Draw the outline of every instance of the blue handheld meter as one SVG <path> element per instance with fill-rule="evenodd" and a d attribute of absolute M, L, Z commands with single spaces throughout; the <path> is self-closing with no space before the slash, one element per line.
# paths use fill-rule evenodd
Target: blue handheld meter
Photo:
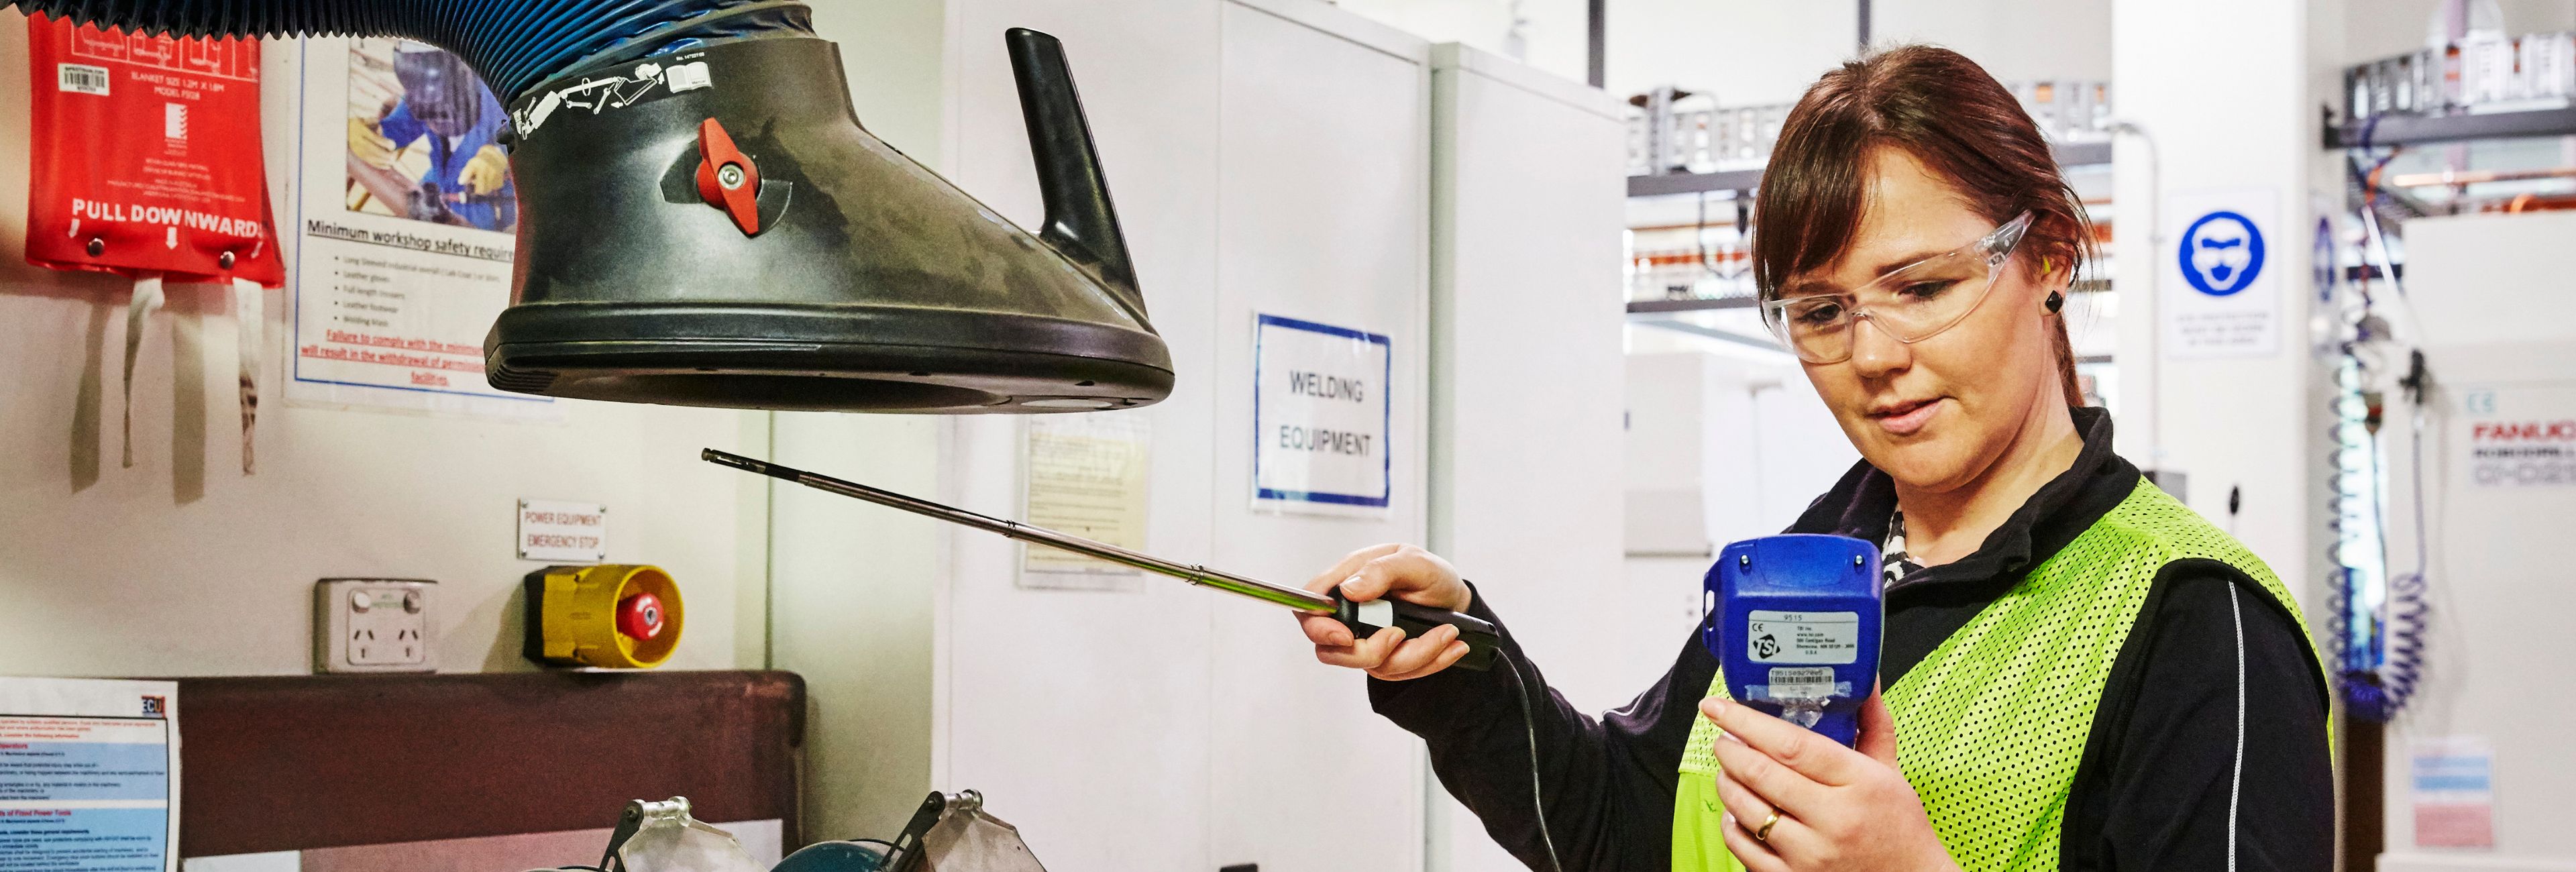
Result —
<path fill-rule="evenodd" d="M 1848 746 L 1856 744 L 1861 706 L 1876 684 L 1883 613 L 1879 551 L 1866 541 L 1842 536 L 1794 534 L 1757 538 L 1728 544 L 1706 576 L 1702 645 L 1719 660 L 1729 694 L 1738 701 L 1812 729 Z"/>

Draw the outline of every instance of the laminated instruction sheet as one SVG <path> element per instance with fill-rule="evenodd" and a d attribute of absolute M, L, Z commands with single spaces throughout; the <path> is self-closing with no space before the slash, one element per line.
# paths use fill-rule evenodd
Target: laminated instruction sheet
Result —
<path fill-rule="evenodd" d="M 179 745 L 175 682 L 0 677 L 0 870 L 39 872 L 177 872 Z"/>

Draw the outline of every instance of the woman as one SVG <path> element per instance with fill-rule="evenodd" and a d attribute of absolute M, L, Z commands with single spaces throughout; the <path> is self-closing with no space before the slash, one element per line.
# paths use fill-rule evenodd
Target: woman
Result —
<path fill-rule="evenodd" d="M 2111 450 L 2111 423 L 2101 410 L 2081 408 L 2060 307 L 2092 240 L 2081 206 L 2017 101 L 1974 63 L 1948 50 L 1907 46 L 1847 64 L 1816 82 L 1789 115 L 1758 195 L 1753 257 L 1763 312 L 1864 459 L 1789 529 L 1882 542 L 1887 571 L 1880 693 L 1867 702 L 1859 747 L 1849 749 L 1725 699 L 1714 658 L 1692 639 L 1657 685 L 1596 722 L 1551 693 L 1536 698 L 1526 734 L 1514 686 L 1545 687 L 1507 633 L 1501 670 L 1447 670 L 1466 650 L 1448 627 L 1409 640 L 1393 628 L 1359 640 L 1329 618 L 1303 619 L 1321 661 L 1367 670 L 1374 709 L 1427 741 L 1437 775 L 1519 859 L 1538 870 L 1861 869 L 2326 869 L 2333 821 L 2324 678 L 2287 592 L 2256 557 L 2150 484 Z M 1313 582 L 1361 601 L 1389 596 L 1502 621 L 1447 562 L 1409 546 L 1358 551 Z"/>

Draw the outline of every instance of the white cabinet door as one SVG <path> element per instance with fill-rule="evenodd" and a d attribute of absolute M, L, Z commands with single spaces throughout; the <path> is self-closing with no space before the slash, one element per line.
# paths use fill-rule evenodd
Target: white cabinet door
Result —
<path fill-rule="evenodd" d="M 1579 708 L 1599 712 L 1623 704 L 1661 675 L 1683 637 L 1660 634 L 1649 643 L 1660 660 L 1642 669 L 1626 652 L 1650 621 L 1649 604 L 1623 590 L 1622 388 L 1624 381 L 1620 255 L 1625 189 L 1623 106 L 1602 92 L 1455 43 L 1434 48 L 1433 406 L 1430 492 L 1431 545 L 1471 578 L 1554 686 Z M 1446 868 L 1460 872 L 1518 868 L 1470 813 L 1434 786 L 1434 817 L 1446 816 Z"/>
<path fill-rule="evenodd" d="M 1019 827 L 1035 856 L 1056 872 L 1214 871 L 1208 847 L 1209 610 L 1228 604 L 1177 581 L 1151 576 L 1120 592 L 1029 590 L 1016 586 L 1022 545 L 973 531 L 956 530 L 942 623 L 937 784 L 942 790 L 978 789 L 993 813 Z M 1208 559 L 1213 379 L 1218 0 L 1128 0 L 1107 4 L 1012 0 L 952 0 L 949 9 L 952 178 L 1025 228 L 1039 226 L 1041 205 L 1002 34 L 1010 27 L 1031 27 L 1061 38 L 1087 111 L 1152 320 L 1172 352 L 1178 383 L 1169 400 L 1142 410 L 1094 414 L 1145 417 L 1151 434 L 1147 550 L 1194 562 Z M 958 504 L 996 516 L 1023 517 L 1019 416 L 957 418 L 949 468 Z"/>
<path fill-rule="evenodd" d="M 1216 399 L 1213 566 L 1298 585 L 1348 552 L 1378 542 L 1424 540 L 1428 203 L 1427 44 L 1313 0 L 1223 3 L 1219 155 Z M 1228 598 L 1214 607 L 1210 835 L 1214 865 L 1258 863 L 1264 872 L 1420 869 L 1422 770 L 1415 740 L 1369 711 L 1361 674 L 1319 665 L 1288 612 Z M 1253 513 L 1254 324 L 1257 314 L 1280 315 L 1388 336 L 1391 347 L 1390 505 L 1384 518 L 1361 519 Z"/>

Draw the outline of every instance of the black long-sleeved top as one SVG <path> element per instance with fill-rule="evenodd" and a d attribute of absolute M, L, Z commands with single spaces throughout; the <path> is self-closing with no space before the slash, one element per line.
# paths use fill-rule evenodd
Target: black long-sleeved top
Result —
<path fill-rule="evenodd" d="M 2114 666 L 2071 788 L 2062 834 L 2061 868 L 2096 870 L 2200 869 L 2325 870 L 2331 865 L 2333 806 L 2324 679 L 2295 619 L 2253 581 L 2214 561 L 2178 561 L 2161 571 Z M 1629 704 L 1597 719 L 1573 709 L 1553 690 L 1533 701 L 1536 760 L 1548 827 L 1565 872 L 1667 870 L 1678 767 L 1699 704 L 1719 666 L 1695 639 L 1685 640 L 1673 669 Z M 2085 446 L 2071 468 L 2044 486 L 1965 559 L 1916 571 L 1887 591 L 1880 680 L 1891 685 L 2028 571 L 2076 538 L 2132 492 L 2141 474 L 2111 451 L 2110 418 L 2100 409 L 2075 409 Z M 1503 846 L 1532 869 L 1548 869 L 1533 812 L 1531 750 L 1508 672 L 1452 669 L 1410 682 L 1367 681 L 1374 709 L 1427 742 L 1436 775 Z M 1879 542 L 1896 507 L 1892 481 L 1863 462 L 1811 506 L 1788 532 L 1833 533 Z M 1503 650 L 1526 677 L 1542 675 L 1505 629 Z M 1493 603 L 1479 593 L 1468 613 L 1502 626 Z"/>

